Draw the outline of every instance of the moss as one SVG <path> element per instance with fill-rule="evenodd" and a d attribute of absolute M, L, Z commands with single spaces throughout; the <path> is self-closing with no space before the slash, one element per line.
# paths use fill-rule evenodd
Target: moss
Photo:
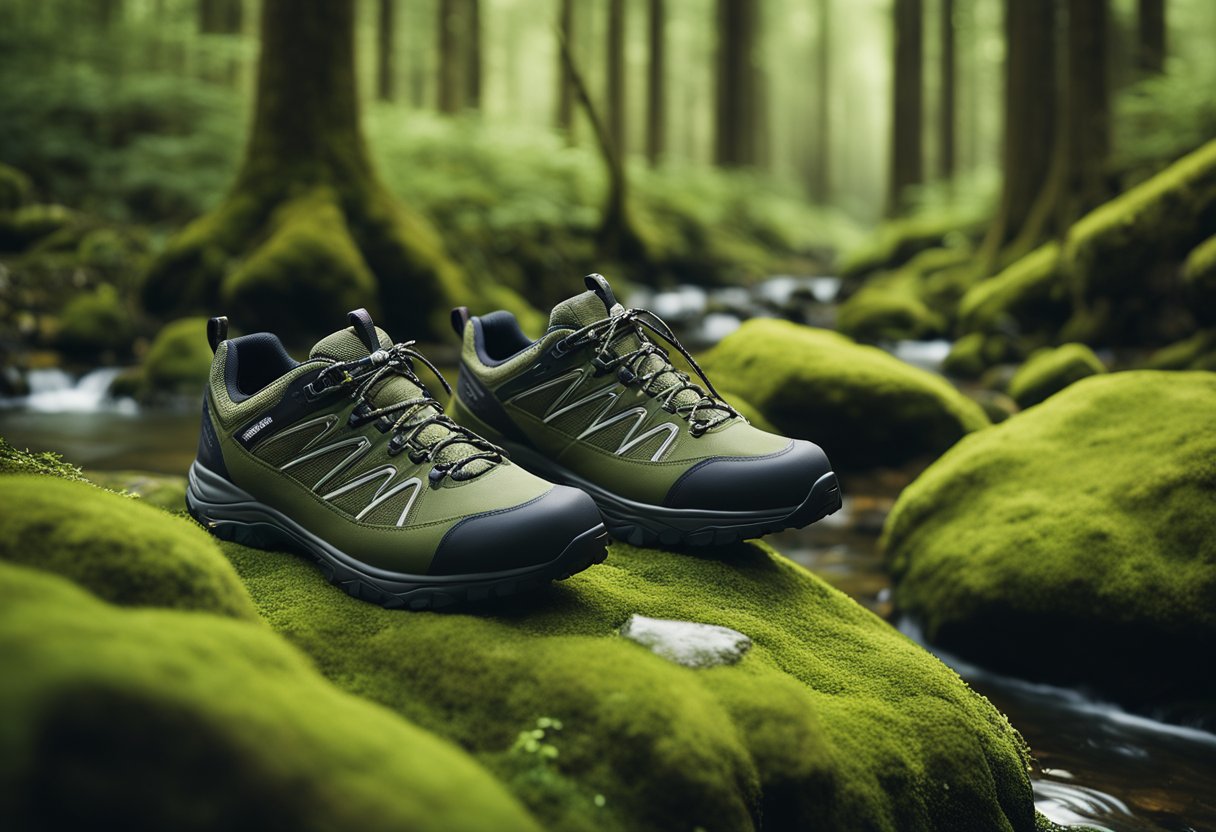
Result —
<path fill-rule="evenodd" d="M 839 307 L 837 325 L 840 331 L 858 340 L 868 342 L 891 341 L 903 339 L 925 339 L 942 333 L 946 323 L 922 301 L 920 277 L 913 273 L 901 271 L 874 278 Z"/>
<path fill-rule="evenodd" d="M 25 205 L 29 200 L 32 189 L 32 185 L 28 177 L 20 171 L 12 167 L 0 163 L 0 213 L 13 211 Z"/>
<path fill-rule="evenodd" d="M 961 299 L 958 310 L 959 328 L 963 333 L 1007 331 L 1011 329 L 1032 330 L 1038 328 L 1050 328 L 1066 319 L 1070 306 L 1067 289 L 1059 268 L 1060 254 L 1059 244 L 1049 243 L 1020 258 L 996 275 L 973 286 Z"/>
<path fill-rule="evenodd" d="M 182 476 L 166 475 L 134 470 L 102 471 L 91 470 L 87 472 L 88 480 L 104 488 L 138 498 L 142 503 L 173 512 L 185 511 L 186 478 Z"/>
<path fill-rule="evenodd" d="M 57 340 L 60 347 L 66 351 L 87 354 L 93 358 L 98 351 L 124 351 L 129 348 L 133 337 L 130 313 L 112 285 L 104 284 L 91 291 L 73 296 L 64 308 L 60 318 L 60 327 Z"/>
<path fill-rule="evenodd" d="M 940 247 L 955 247 L 982 233 L 983 224 L 974 218 L 950 214 L 926 214 L 887 222 L 866 242 L 846 253 L 840 264 L 840 275 L 847 281 L 904 264 L 922 251 Z"/>
<path fill-rule="evenodd" d="M 973 332 L 959 338 L 952 346 L 943 364 L 943 370 L 949 376 L 965 379 L 976 379 L 982 376 L 987 369 L 1007 361 L 1018 360 L 1018 349 L 1012 339 L 1004 335 Z"/>
<path fill-rule="evenodd" d="M 756 319 L 746 322 L 701 359 L 706 369 L 728 389 L 737 391 L 774 425 L 789 435 L 812 439 L 823 446 L 837 468 L 852 469 L 882 465 L 891 467 L 918 457 L 940 453 L 965 434 L 989 424 L 981 409 L 942 378 L 906 364 L 875 348 L 860 346 L 836 333 L 773 320 Z"/>
<path fill-rule="evenodd" d="M 1216 406 L 1216 374 L 1134 371 L 1101 375 L 1078 382 L 1046 402 L 959 443 L 902 493 L 887 521 L 883 542 L 898 607 L 921 622 L 928 640 L 965 657 L 1022 678 L 1091 686 L 1135 706 L 1175 699 L 1199 701 L 1216 697 L 1216 677 L 1197 671 L 1196 657 L 1208 654 L 1216 634 L 1216 440 L 1210 425 Z"/>
<path fill-rule="evenodd" d="M 55 205 L 27 205 L 8 212 L 0 213 L 0 251 L 21 251 L 40 239 L 48 236 L 69 224 L 73 218 L 73 213 L 63 206 Z"/>
<path fill-rule="evenodd" d="M 250 619 L 256 618 L 248 595 L 208 535 L 190 521 L 169 515 L 153 506 L 84 483 L 43 476 L 0 476 L 0 501 L 6 509 L 0 519 L 0 559 L 55 572 L 82 584 L 103 599 L 123 605 L 162 606 L 204 611 Z"/>
<path fill-rule="evenodd" d="M 83 233 L 77 245 L 77 260 L 80 265 L 93 269 L 114 280 L 129 284 L 133 275 L 140 274 L 146 265 L 147 241 L 139 231 L 123 230 L 110 227 L 97 227 Z"/>
<path fill-rule="evenodd" d="M 1191 250 L 1185 261 L 1182 270 L 1182 279 L 1185 287 L 1194 303 L 1193 309 L 1208 324 L 1216 323 L 1216 234 Z"/>
<path fill-rule="evenodd" d="M 1063 253 L 1063 264 L 1080 294 L 1086 298 L 1143 294 L 1146 276 L 1163 260 L 1180 261 L 1216 227 L 1216 141 L 1211 141 L 1150 179 L 1099 207 L 1076 223 L 1068 233 Z"/>
<path fill-rule="evenodd" d="M 0 675 L 0 824 L 6 828 L 257 829 L 475 830 L 487 828 L 535 831 L 536 825 L 490 776 L 459 750 L 375 706 L 340 692 L 317 675 L 306 659 L 263 626 L 249 622 L 171 610 L 127 609 L 107 605 L 62 578 L 30 569 L 0 563 L 0 654 L 5 665 L 22 671 Z"/>
<path fill-rule="evenodd" d="M 1003 392 L 991 389 L 981 388 L 968 389 L 967 395 L 980 406 L 993 424 L 1002 423 L 1020 410 L 1015 401 Z"/>
<path fill-rule="evenodd" d="M 1145 360 L 1144 369 L 1173 370 L 1201 370 L 1216 371 L 1216 330 L 1203 330 L 1188 338 L 1165 347 L 1153 353 Z"/>
<path fill-rule="evenodd" d="M 59 455 L 51 452 L 33 452 L 16 448 L 0 435 L 0 474 L 38 474 L 82 482 L 88 481 L 79 467 L 63 461 Z"/>
<path fill-rule="evenodd" d="M 1041 402 L 1079 380 L 1106 371 L 1105 367 L 1089 347 L 1075 342 L 1057 348 L 1041 350 L 1033 355 L 1015 374 L 1009 382 L 1008 393 L 1023 409 Z"/>
<path fill-rule="evenodd" d="M 765 827 L 894 830 L 1032 829 L 1034 822 L 1025 748 L 1006 720 L 943 665 L 874 615 L 762 544 L 740 545 L 697 557 L 614 544 L 607 561 L 520 604 L 485 607 L 462 614 L 400 614 L 349 597 L 326 583 L 317 569 L 301 557 L 223 545 L 269 623 L 311 656 L 323 675 L 469 750 L 518 794 L 545 827 L 576 830 L 753 829 L 763 813 Z M 616 634 L 633 613 L 723 625 L 748 635 L 755 644 L 737 665 L 694 670 L 674 664 Z"/>
<path fill-rule="evenodd" d="M 198 392 L 208 378 L 212 356 L 206 336 L 206 318 L 198 317 L 177 320 L 165 325 L 155 337 L 148 351 L 144 364 L 144 383 L 146 391 L 171 392 Z"/>

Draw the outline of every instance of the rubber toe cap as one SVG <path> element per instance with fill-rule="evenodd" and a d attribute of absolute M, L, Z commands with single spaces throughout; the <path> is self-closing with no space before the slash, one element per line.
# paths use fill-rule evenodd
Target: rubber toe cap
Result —
<path fill-rule="evenodd" d="M 665 503 L 669 508 L 739 511 L 774 509 L 797 506 L 804 501 L 817 481 L 832 470 L 826 454 L 815 444 L 801 440 L 791 440 L 787 447 L 775 453 L 756 457 L 729 457 L 715 458 L 699 463 L 683 475 L 669 490 Z"/>
<path fill-rule="evenodd" d="M 584 491 L 556 484 L 551 490 L 528 502 L 506 509 L 469 516 L 450 529 L 440 543 L 429 570 L 430 575 L 464 575 L 490 573 L 541 565 L 557 559 L 575 539 L 601 524 L 602 520 L 593 501 Z"/>

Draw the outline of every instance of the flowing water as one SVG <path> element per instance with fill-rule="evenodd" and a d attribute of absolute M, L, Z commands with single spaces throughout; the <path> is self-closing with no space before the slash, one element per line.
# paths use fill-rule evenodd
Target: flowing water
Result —
<path fill-rule="evenodd" d="M 1059 824 L 1085 824 L 1114 832 L 1216 832 L 1216 735 L 1137 716 L 1077 692 L 996 675 L 948 655 L 938 654 L 974 688 L 992 701 L 1022 733 L 1035 753 L 1034 789 L 1038 809 Z M 58 370 L 31 373 L 29 398 L 0 400 L 0 434 L 18 447 L 61 452 L 70 462 L 98 470 L 140 469 L 182 475 L 194 456 L 199 418 L 193 403 L 178 410 L 143 410 L 129 400 L 112 400 L 104 394 L 116 371 L 102 369 L 76 379 Z M 845 481 L 845 509 L 807 529 L 769 536 L 773 546 L 885 618 L 892 619 L 891 591 L 878 548 L 878 536 L 886 516 L 909 472 Z M 745 290 L 687 291 L 628 299 L 632 305 L 648 305 L 700 345 L 718 340 L 752 311 L 742 307 L 757 303 L 769 308 L 781 307 L 800 297 L 814 307 L 830 301 L 839 283 L 831 278 L 776 278 L 755 294 Z M 936 371 L 950 346 L 945 342 L 908 342 L 892 346 L 892 352 L 910 363 Z M 892 621 L 915 640 L 919 634 L 911 622 Z M 831 310 L 803 314 L 804 321 L 831 317 Z"/>

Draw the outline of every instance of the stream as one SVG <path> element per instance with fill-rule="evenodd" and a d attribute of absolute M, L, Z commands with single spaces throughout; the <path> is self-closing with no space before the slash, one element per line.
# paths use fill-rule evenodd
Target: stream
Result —
<path fill-rule="evenodd" d="M 1216 734 L 1151 720 L 1069 690 L 996 675 L 948 655 L 934 652 L 1007 715 L 1035 752 L 1033 780 L 1037 809 L 1059 824 L 1085 824 L 1112 832 L 1216 832 Z M 57 369 L 29 373 L 30 396 L 20 399 L 0 399 L 0 434 L 18 447 L 56 451 L 75 464 L 98 470 L 137 469 L 182 476 L 195 455 L 199 415 L 193 401 L 177 410 L 140 408 L 133 400 L 109 400 L 104 393 L 117 370 L 100 369 L 76 379 Z M 882 524 L 907 476 L 891 475 L 844 481 L 845 509 L 808 528 L 767 537 L 776 548 L 919 641 L 914 623 L 896 619 L 877 543 Z M 795 317 L 819 325 L 830 324 L 834 311 L 830 304 L 839 284 L 832 278 L 775 278 L 750 291 L 736 288 L 706 291 L 692 288 L 629 297 L 630 305 L 646 305 L 672 323 L 692 347 L 701 348 L 725 336 L 750 314 L 788 312 L 792 304 L 803 303 L 807 310 Z M 937 370 L 950 346 L 946 341 L 899 343 L 890 348 L 899 358 L 926 369 Z"/>

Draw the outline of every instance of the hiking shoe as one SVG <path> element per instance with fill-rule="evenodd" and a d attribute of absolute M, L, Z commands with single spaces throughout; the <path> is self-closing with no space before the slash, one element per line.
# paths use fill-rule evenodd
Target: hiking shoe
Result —
<path fill-rule="evenodd" d="M 607 536 L 595 505 L 583 492 L 540 479 L 507 459 L 500 448 L 450 420 L 415 372 L 423 364 L 450 390 L 437 369 L 408 342 L 394 344 L 363 309 L 350 313 L 351 326 L 320 340 L 303 363 L 291 358 L 277 337 L 265 332 L 226 340 L 227 319 L 211 318 L 207 331 L 214 353 L 209 386 L 204 395 L 199 456 L 191 466 L 186 501 L 191 514 L 218 537 L 265 549 L 290 544 L 314 556 L 329 579 L 352 595 L 387 607 L 432 608 L 456 602 L 508 595 L 572 575 L 605 558 Z"/>
<path fill-rule="evenodd" d="M 554 307 L 546 333 L 536 342 L 524 335 L 509 311 L 471 318 L 463 307 L 453 311 L 452 326 L 464 340 L 457 392 L 448 408 L 453 418 L 507 449 L 512 459 L 540 476 L 579 487 L 595 498 L 610 534 L 636 545 L 721 544 L 809 524 L 841 508 L 840 490 L 825 453 L 814 444 L 764 432 L 752 426 L 721 397 L 665 323 L 651 312 L 620 306 L 602 275 L 587 276 L 588 291 Z M 678 350 L 696 372 L 704 388 L 674 367 L 654 336 Z"/>

